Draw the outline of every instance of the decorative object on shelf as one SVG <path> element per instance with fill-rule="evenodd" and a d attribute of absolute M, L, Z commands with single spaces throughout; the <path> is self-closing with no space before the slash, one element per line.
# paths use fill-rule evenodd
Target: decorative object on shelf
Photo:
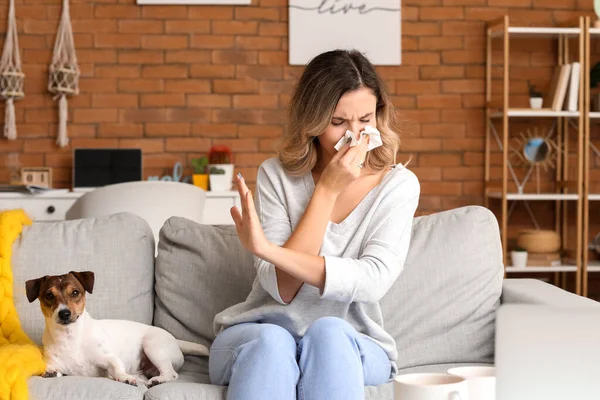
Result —
<path fill-rule="evenodd" d="M 525 268 L 527 265 L 528 254 L 527 250 L 521 247 L 517 247 L 511 251 L 512 266 L 515 268 Z"/>
<path fill-rule="evenodd" d="M 78 65 L 76 56 L 69 10 L 69 0 L 63 0 L 62 11 L 61 17 L 55 42 L 53 55 L 49 71 L 49 79 L 48 90 L 52 93 L 56 94 L 54 100 L 59 99 L 59 123 L 57 141 L 58 146 L 63 147 L 67 146 L 69 142 L 67 135 L 67 121 L 68 113 L 67 96 L 79 94 L 79 81 L 80 71 Z"/>
<path fill-rule="evenodd" d="M 537 90 L 535 86 L 530 84 L 529 89 L 530 103 L 530 107 L 533 109 L 540 109 L 542 108 L 543 100 L 542 94 L 541 92 Z"/>
<path fill-rule="evenodd" d="M 9 153 L 5 163 L 7 168 L 9 172 L 9 184 L 14 185 L 21 184 L 21 164 L 19 158 L 19 153 L 13 152 L 14 153 Z"/>
<path fill-rule="evenodd" d="M 188 183 L 191 179 L 188 177 L 183 177 L 183 166 L 181 162 L 175 162 L 173 169 L 173 175 L 165 175 L 159 178 L 159 176 L 149 176 L 147 180 L 150 181 L 171 181 Z"/>
<path fill-rule="evenodd" d="M 207 156 L 202 156 L 191 160 L 191 163 L 194 169 L 194 172 L 192 176 L 192 181 L 194 185 L 199 187 L 207 191 L 209 190 L 208 179 L 207 167 L 209 160 Z"/>
<path fill-rule="evenodd" d="M 600 28 L 600 0 L 594 0 L 594 10 L 598 18 L 594 22 L 594 27 L 596 28 Z"/>
<path fill-rule="evenodd" d="M 588 249 L 594 251 L 599 257 L 600 255 L 600 231 L 591 242 L 588 246 Z"/>
<path fill-rule="evenodd" d="M 401 0 L 375 0 L 363 1 L 339 0 L 289 0 L 288 4 L 289 26 L 289 64 L 294 65 L 304 65 L 314 57 L 322 52 L 339 48 L 354 48 L 364 53 L 374 65 L 401 65 L 402 34 L 401 29 Z M 352 29 L 348 27 L 360 27 L 360 29 Z"/>
<path fill-rule="evenodd" d="M 549 253 L 535 253 L 529 252 L 528 256 L 527 265 L 533 267 L 544 267 L 561 266 L 561 252 Z"/>
<path fill-rule="evenodd" d="M 17 136 L 14 101 L 24 98 L 24 92 L 23 88 L 25 75 L 22 71 L 16 23 L 14 0 L 10 0 L 7 29 L 2 56 L 0 63 L 0 94 L 6 102 L 5 110 L 4 131 L 4 136 L 9 140 L 14 140 Z"/>
<path fill-rule="evenodd" d="M 538 132 L 538 128 L 536 126 L 532 132 L 529 128 L 526 133 L 521 132 L 518 137 L 513 140 L 514 145 L 510 145 L 510 152 L 509 161 L 512 166 L 530 167 L 527 176 L 519 186 L 521 192 L 531 173 L 535 168 L 537 189 L 537 193 L 540 193 L 540 167 L 547 172 L 549 168 L 556 168 L 557 155 L 561 153 L 561 150 L 549 134 L 546 138 Z"/>
<path fill-rule="evenodd" d="M 210 188 L 211 191 L 229 191 L 231 188 L 233 177 L 234 166 L 232 153 L 228 147 L 223 145 L 214 145 L 210 150 L 208 155 L 209 163 L 207 166 L 209 172 Z M 223 169 L 223 173 L 219 172 Z"/>
<path fill-rule="evenodd" d="M 34 186 L 51 189 L 52 187 L 52 169 L 48 167 L 23 167 L 20 174 L 21 178 L 20 181 L 23 185 Z"/>
<path fill-rule="evenodd" d="M 517 240 L 517 245 L 532 253 L 554 253 L 559 252 L 561 247 L 560 236 L 557 232 L 552 230 L 530 229 L 525 230 L 521 230 L 518 235 Z"/>

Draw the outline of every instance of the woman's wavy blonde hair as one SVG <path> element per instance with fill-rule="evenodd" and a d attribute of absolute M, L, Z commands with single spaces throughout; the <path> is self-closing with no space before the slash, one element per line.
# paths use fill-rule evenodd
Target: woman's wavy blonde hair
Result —
<path fill-rule="evenodd" d="M 287 128 L 277 149 L 278 157 L 286 171 L 291 175 L 304 175 L 313 169 L 317 161 L 318 137 L 328 128 L 338 102 L 344 93 L 365 87 L 371 89 L 376 97 L 376 114 L 377 128 L 381 134 L 383 145 L 368 152 L 364 163 L 365 167 L 374 172 L 380 171 L 396 163 L 396 155 L 400 145 L 399 128 L 397 124 L 395 108 L 388 96 L 384 83 L 376 72 L 374 67 L 363 54 L 355 50 L 334 50 L 320 54 L 309 62 L 295 86 L 288 110 Z"/>

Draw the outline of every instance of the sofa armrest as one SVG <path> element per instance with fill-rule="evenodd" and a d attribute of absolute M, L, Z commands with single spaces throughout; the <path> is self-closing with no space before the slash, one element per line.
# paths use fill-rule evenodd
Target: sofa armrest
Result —
<path fill-rule="evenodd" d="M 535 304 L 566 307 L 596 307 L 600 305 L 598 302 L 572 293 L 537 279 L 504 279 L 501 300 L 501 304 Z"/>

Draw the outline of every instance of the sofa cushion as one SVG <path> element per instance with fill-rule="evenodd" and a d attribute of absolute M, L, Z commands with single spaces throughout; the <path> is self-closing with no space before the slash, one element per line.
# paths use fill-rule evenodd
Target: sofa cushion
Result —
<path fill-rule="evenodd" d="M 147 391 L 145 396 L 145 400 L 227 400 L 227 387 L 200 383 L 182 382 L 171 382 L 156 386 Z M 382 385 L 365 387 L 365 400 L 393 400 L 393 384 L 390 382 Z"/>
<path fill-rule="evenodd" d="M 155 276 L 156 303 L 154 324 L 165 329 L 178 338 L 210 346 L 215 337 L 213 330 L 213 320 L 216 314 L 226 308 L 245 300 L 250 291 L 253 280 L 256 273 L 253 264 L 253 256 L 242 247 L 236 234 L 235 226 L 220 226 L 202 225 L 181 217 L 172 217 L 166 221 L 159 233 L 159 240 Z M 207 359 L 197 360 L 202 366 L 202 373 L 208 373 Z"/>
<path fill-rule="evenodd" d="M 25 285 L 26 280 L 44 276 L 64 274 L 70 271 L 91 271 L 95 273 L 95 283 L 93 294 L 86 294 L 86 308 L 93 317 L 99 319 L 126 319 L 151 324 L 153 316 L 153 299 L 154 241 L 152 232 L 147 223 L 141 218 L 129 213 L 121 213 L 104 217 L 47 223 L 36 223 L 25 228 L 13 246 L 13 264 L 15 305 L 24 330 L 36 343 L 40 344 L 44 326 L 44 320 L 38 300 L 33 303 L 29 303 L 26 296 Z"/>
<path fill-rule="evenodd" d="M 415 218 L 410 248 L 403 272 L 381 301 L 381 305 L 386 329 L 396 339 L 399 357 L 397 364 L 399 369 L 423 365 L 467 362 L 489 363 L 493 361 L 494 349 L 495 316 L 500 303 L 503 274 L 502 250 L 497 220 L 490 210 L 477 206 L 467 206 L 422 217 Z"/>
<path fill-rule="evenodd" d="M 461 362 L 487 363 L 493 360 L 495 319 L 495 313 L 499 305 L 502 286 L 503 268 L 498 224 L 493 214 L 483 207 L 469 206 L 415 218 L 411 245 L 403 272 L 381 302 L 386 329 L 396 340 L 399 354 L 398 369 L 414 367 L 422 365 Z M 251 254 L 244 249 L 236 235 L 234 226 L 218 227 L 198 224 L 175 216 L 167 222 L 161 231 L 156 269 L 156 306 L 155 323 L 180 337 L 210 345 L 214 337 L 212 321 L 217 313 L 234 304 L 244 301 L 250 291 L 255 275 Z"/>
<path fill-rule="evenodd" d="M 28 379 L 29 397 L 33 400 L 103 400 L 108 399 L 131 400 L 143 399 L 147 389 L 144 385 L 136 386 L 129 385 L 106 378 L 95 378 L 67 376 L 57 378 L 52 378 L 32 377 Z"/>

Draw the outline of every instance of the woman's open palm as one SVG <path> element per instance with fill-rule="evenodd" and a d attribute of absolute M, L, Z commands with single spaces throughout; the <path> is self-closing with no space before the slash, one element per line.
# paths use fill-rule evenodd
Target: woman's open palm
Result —
<path fill-rule="evenodd" d="M 230 209 L 231 215 L 235 223 L 238 236 L 243 246 L 249 251 L 256 255 L 258 255 L 265 250 L 269 243 L 265 236 L 256 211 L 252 193 L 248 188 L 243 178 L 239 174 L 236 178 L 236 187 L 240 196 L 242 208 L 242 213 L 235 205 Z"/>

